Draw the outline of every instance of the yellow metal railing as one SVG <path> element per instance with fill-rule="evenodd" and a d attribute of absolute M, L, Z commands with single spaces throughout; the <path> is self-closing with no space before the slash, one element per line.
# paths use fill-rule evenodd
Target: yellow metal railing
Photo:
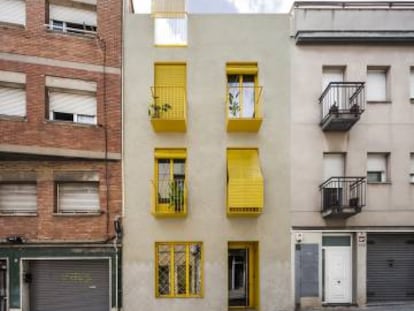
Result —
<path fill-rule="evenodd" d="M 169 179 L 165 179 L 161 180 L 157 180 L 152 182 L 152 211 L 154 215 L 159 216 L 185 216 L 187 213 L 187 185 L 185 180 L 181 179 L 177 179 L 173 180 Z"/>
<path fill-rule="evenodd" d="M 262 118 L 262 94 L 263 86 L 246 86 L 240 85 L 238 86 L 227 86 L 226 95 L 226 114 L 228 119 L 257 119 Z"/>
<path fill-rule="evenodd" d="M 151 87 L 152 97 L 153 99 L 149 107 L 148 113 L 151 119 L 166 120 L 186 120 L 186 92 L 185 87 L 171 86 L 155 86 Z"/>

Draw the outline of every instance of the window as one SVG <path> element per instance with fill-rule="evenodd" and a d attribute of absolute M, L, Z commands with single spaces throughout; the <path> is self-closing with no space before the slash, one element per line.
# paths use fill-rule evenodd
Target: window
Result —
<path fill-rule="evenodd" d="M 264 183 L 260 165 L 259 154 L 257 149 L 227 149 L 227 214 L 233 216 L 240 215 L 245 215 L 256 216 L 262 213 L 264 202 Z"/>
<path fill-rule="evenodd" d="M 11 116 L 26 117 L 26 100 L 25 83 L 26 81 L 25 74 L 21 73 L 5 71 L 0 71 L 0 115 Z"/>
<path fill-rule="evenodd" d="M 26 19 L 26 14 L 25 1 L 23 0 L 0 0 L 0 22 L 4 23 L 21 25 L 25 25 Z"/>
<path fill-rule="evenodd" d="M 156 0 L 152 2 L 152 12 L 154 19 L 154 43 L 157 45 L 187 45 L 187 25 L 186 0 Z"/>
<path fill-rule="evenodd" d="M 229 242 L 228 247 L 228 306 L 231 308 L 257 308 L 258 306 L 258 270 L 258 262 L 257 258 L 258 252 L 258 242 Z"/>
<path fill-rule="evenodd" d="M 3 214 L 36 213 L 37 209 L 37 188 L 36 183 L 4 183 L 0 184 L 0 213 Z"/>
<path fill-rule="evenodd" d="M 385 153 L 369 153 L 367 159 L 367 179 L 368 183 L 383 183 L 388 181 L 388 161 L 389 155 Z"/>
<path fill-rule="evenodd" d="M 89 124 L 97 124 L 96 82 L 54 77 L 47 76 L 46 79 L 46 85 L 48 90 L 49 118 L 51 120 L 67 121 L 76 123 Z"/>
<path fill-rule="evenodd" d="M 95 182 L 57 182 L 57 213 L 96 213 L 100 211 L 99 196 L 99 183 Z"/>
<path fill-rule="evenodd" d="M 410 97 L 413 102 L 414 100 L 414 68 L 411 68 L 410 73 Z"/>
<path fill-rule="evenodd" d="M 255 118 L 259 117 L 258 112 L 259 106 L 258 108 L 259 99 L 261 95 L 261 87 L 258 86 L 258 82 L 257 73 L 258 71 L 256 63 L 228 63 L 226 67 L 227 75 L 228 113 L 228 118 Z"/>
<path fill-rule="evenodd" d="M 186 207 L 186 186 L 185 171 L 186 151 L 183 149 L 157 149 L 155 153 L 155 180 L 154 184 L 156 196 L 155 199 L 154 213 L 157 215 L 185 215 L 187 210 Z"/>
<path fill-rule="evenodd" d="M 367 101 L 376 102 L 382 102 L 390 100 L 387 93 L 387 78 L 388 70 L 383 68 L 379 69 L 374 68 L 372 69 L 368 68 L 367 77 L 367 87 L 366 91 Z"/>
<path fill-rule="evenodd" d="M 48 26 L 50 30 L 68 33 L 81 34 L 95 34 L 97 29 L 96 5 L 86 3 L 86 1 L 54 1 L 49 3 L 49 22 Z"/>
<path fill-rule="evenodd" d="M 410 156 L 410 182 L 413 183 L 414 183 L 414 153 L 411 153 Z"/>
<path fill-rule="evenodd" d="M 156 288 L 155 287 L 156 297 L 202 297 L 202 253 L 203 251 L 201 242 L 157 242 L 155 245 L 156 262 L 155 266 Z"/>

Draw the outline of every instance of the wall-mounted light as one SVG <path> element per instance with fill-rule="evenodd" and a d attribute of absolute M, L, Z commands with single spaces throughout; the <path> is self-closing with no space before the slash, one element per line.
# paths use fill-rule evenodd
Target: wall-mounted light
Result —
<path fill-rule="evenodd" d="M 14 244 L 23 244 L 24 242 L 24 240 L 22 236 L 10 236 L 6 237 L 7 242 Z"/>

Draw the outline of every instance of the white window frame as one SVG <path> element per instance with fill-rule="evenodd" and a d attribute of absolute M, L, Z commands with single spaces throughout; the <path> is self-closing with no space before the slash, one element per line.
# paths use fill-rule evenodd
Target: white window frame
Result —
<path fill-rule="evenodd" d="M 379 183 L 388 183 L 390 182 L 389 177 L 389 160 L 390 154 L 388 153 L 368 153 L 367 156 L 367 182 L 372 184 Z M 379 174 L 381 180 L 375 181 L 370 181 L 368 177 L 370 173 L 373 174 Z"/>
<path fill-rule="evenodd" d="M 101 211 L 101 204 L 99 194 L 99 182 L 91 181 L 57 181 L 56 184 L 56 205 L 55 212 L 58 214 L 82 214 L 86 215 L 91 214 L 99 214 Z M 80 210 L 74 209 L 72 210 L 62 211 L 60 205 L 60 191 L 62 186 L 64 186 L 65 185 L 80 185 L 78 186 L 87 185 L 91 185 L 96 186 L 97 194 L 98 197 L 97 208 L 93 210 Z"/>

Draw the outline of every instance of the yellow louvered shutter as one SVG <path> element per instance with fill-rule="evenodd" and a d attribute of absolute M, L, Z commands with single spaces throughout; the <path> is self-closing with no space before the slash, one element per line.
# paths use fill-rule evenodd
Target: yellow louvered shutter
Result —
<path fill-rule="evenodd" d="M 264 194 L 263 176 L 261 172 L 259 159 L 257 150 L 235 149 L 231 149 L 227 151 L 228 164 L 228 206 L 230 211 L 243 212 L 243 208 L 247 212 L 259 212 L 263 208 Z"/>
<path fill-rule="evenodd" d="M 156 103 L 160 105 L 168 104 L 172 107 L 164 114 L 167 118 L 174 119 L 180 119 L 184 118 L 185 114 L 186 88 L 186 64 L 155 64 L 155 87 L 154 94 Z"/>

